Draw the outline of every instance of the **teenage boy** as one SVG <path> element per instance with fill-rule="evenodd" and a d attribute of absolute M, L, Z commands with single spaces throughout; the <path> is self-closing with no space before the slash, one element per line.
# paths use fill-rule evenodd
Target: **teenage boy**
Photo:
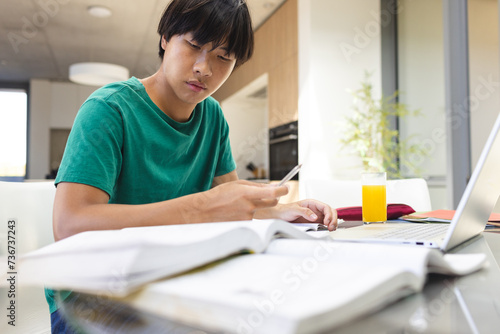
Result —
<path fill-rule="evenodd" d="M 173 0 L 163 14 L 157 31 L 160 35 L 159 54 L 162 60 L 159 70 L 151 76 L 144 79 L 132 78 L 126 81 L 108 85 L 94 92 L 82 106 L 75 120 L 55 182 L 57 186 L 53 223 L 55 240 L 59 240 L 83 231 L 105 229 L 116 229 L 135 226 L 194 223 L 241 220 L 256 218 L 278 218 L 293 222 L 317 222 L 325 224 L 331 230 L 336 229 L 336 213 L 329 206 L 314 200 L 307 200 L 285 205 L 278 204 L 278 198 L 288 193 L 289 188 L 258 184 L 238 179 L 228 137 L 229 129 L 218 103 L 211 96 L 226 80 L 234 69 L 249 59 L 253 51 L 253 34 L 250 16 L 245 0 Z M 47 290 L 47 298 L 52 312 L 53 328 L 64 328 L 64 321 L 58 313 L 51 290 Z"/>

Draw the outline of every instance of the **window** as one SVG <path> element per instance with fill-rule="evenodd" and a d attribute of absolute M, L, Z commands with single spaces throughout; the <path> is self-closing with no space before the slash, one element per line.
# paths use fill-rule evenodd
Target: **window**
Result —
<path fill-rule="evenodd" d="M 16 181 L 24 179 L 26 172 L 27 140 L 27 94 L 25 90 L 17 89 L 0 89 L 0 180 Z"/>

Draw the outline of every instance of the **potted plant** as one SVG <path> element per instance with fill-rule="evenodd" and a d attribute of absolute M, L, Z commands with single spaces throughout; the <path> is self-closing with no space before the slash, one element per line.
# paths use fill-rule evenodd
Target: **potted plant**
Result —
<path fill-rule="evenodd" d="M 373 96 L 373 87 L 370 81 L 370 74 L 365 72 L 365 78 L 361 83 L 361 87 L 352 93 L 354 98 L 353 108 L 354 112 L 346 119 L 345 135 L 341 141 L 343 147 L 351 147 L 362 160 L 364 171 L 386 171 L 388 178 L 402 178 L 402 170 L 405 170 L 405 174 L 419 175 L 421 172 L 415 161 L 422 161 L 417 159 L 427 155 L 426 151 L 417 143 L 411 143 L 412 136 L 402 140 L 399 136 L 399 131 L 390 126 L 390 120 L 399 117 L 416 116 L 420 115 L 419 110 L 410 110 L 407 105 L 398 102 L 398 91 L 388 97 L 382 97 L 378 99 Z"/>

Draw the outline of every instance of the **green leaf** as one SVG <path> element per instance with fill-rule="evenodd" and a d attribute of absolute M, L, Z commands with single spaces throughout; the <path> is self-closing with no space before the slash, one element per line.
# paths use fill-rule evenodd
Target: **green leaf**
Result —
<path fill-rule="evenodd" d="M 344 149 L 348 147 L 354 150 L 361 159 L 365 170 L 370 171 L 386 171 L 389 178 L 400 178 L 402 174 L 402 169 L 415 175 L 421 175 L 421 170 L 414 161 L 420 161 L 429 154 L 420 144 L 409 144 L 409 139 L 415 139 L 413 135 L 404 140 L 400 140 L 398 130 L 390 128 L 389 118 L 394 117 L 403 118 L 421 116 L 420 110 L 410 110 L 408 106 L 398 102 L 399 91 L 395 92 L 389 96 L 378 99 L 373 98 L 373 87 L 370 81 L 371 73 L 365 72 L 365 76 L 360 88 L 350 93 L 353 95 L 353 113 L 346 120 L 344 136 L 340 141 Z"/>

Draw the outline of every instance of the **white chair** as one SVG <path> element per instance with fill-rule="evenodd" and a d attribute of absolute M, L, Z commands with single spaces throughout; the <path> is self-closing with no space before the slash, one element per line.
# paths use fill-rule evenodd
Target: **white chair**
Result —
<path fill-rule="evenodd" d="M 400 203 L 410 205 L 416 212 L 424 212 L 432 210 L 431 200 L 427 183 L 424 178 L 413 178 L 409 179 L 387 180 L 387 203 Z"/>
<path fill-rule="evenodd" d="M 0 234 L 6 234 L 7 231 L 5 227 L 8 219 L 16 219 L 16 250 L 18 255 L 34 250 L 54 242 L 52 226 L 52 214 L 55 192 L 54 181 L 41 181 L 39 182 L 0 182 L 0 213 L 3 229 Z M 4 254 L 6 250 L 1 249 L 0 254 Z"/>
<path fill-rule="evenodd" d="M 0 256 L 3 266 L 7 264 L 6 260 L 8 235 L 8 220 L 15 220 L 15 235 L 15 239 L 9 239 L 15 241 L 16 262 L 20 255 L 54 242 L 52 224 L 52 212 L 55 193 L 54 181 L 42 181 L 40 182 L 0 182 L 0 218 L 1 222 L 0 239 Z M 15 299 L 17 308 L 15 329 L 20 333 L 50 333 L 50 313 L 45 297 L 43 288 L 22 286 L 23 272 L 17 272 L 17 291 Z M 1 296 L 7 296 L 7 288 L 1 286 L 0 291 Z M 2 308 L 7 307 L 3 302 L 4 298 L 2 297 Z"/>
<path fill-rule="evenodd" d="M 362 202 L 361 189 L 361 182 L 357 180 L 342 180 L 320 179 L 303 180 L 306 198 L 313 198 L 328 204 L 333 208 L 356 206 L 361 206 Z M 426 181 L 421 178 L 413 178 L 409 179 L 387 180 L 387 203 L 395 203 L 406 204 L 412 207 L 415 211 L 420 212 L 431 211 L 431 202 L 428 187 Z"/>

